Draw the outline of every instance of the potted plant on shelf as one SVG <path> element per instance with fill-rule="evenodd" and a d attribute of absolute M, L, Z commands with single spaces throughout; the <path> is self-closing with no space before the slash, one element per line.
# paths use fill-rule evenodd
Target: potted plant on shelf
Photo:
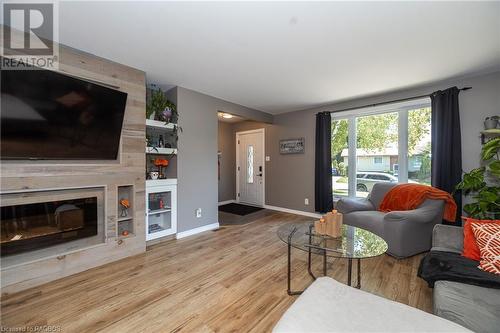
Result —
<path fill-rule="evenodd" d="M 494 129 L 497 128 L 499 120 L 500 120 L 500 116 L 491 116 L 493 117 L 489 117 L 485 118 L 484 125 L 484 126 L 486 130 L 490 129 Z"/>
<path fill-rule="evenodd" d="M 177 114 L 175 104 L 174 104 L 168 100 L 164 92 L 159 88 L 151 91 L 150 97 L 146 106 L 146 117 L 149 119 L 164 121 L 169 124 Z"/>
<path fill-rule="evenodd" d="M 148 95 L 146 107 L 146 118 L 149 119 L 164 121 L 168 124 L 173 124 L 173 129 L 170 135 L 174 138 L 175 142 L 179 140 L 178 133 L 183 131 L 181 127 L 178 125 L 179 115 L 175 104 L 169 101 L 166 96 L 164 92 L 159 88 L 155 89 L 156 85 L 153 84 L 150 95 Z"/>
<path fill-rule="evenodd" d="M 500 162 L 499 158 L 500 142 L 500 138 L 494 138 L 487 142 L 483 147 L 481 153 L 481 158 L 483 166 L 472 170 L 468 173 L 464 174 L 463 179 L 456 187 L 456 190 L 462 190 L 466 196 L 471 195 L 474 201 L 464 205 L 464 210 L 470 217 L 478 219 L 500 219 Z"/>

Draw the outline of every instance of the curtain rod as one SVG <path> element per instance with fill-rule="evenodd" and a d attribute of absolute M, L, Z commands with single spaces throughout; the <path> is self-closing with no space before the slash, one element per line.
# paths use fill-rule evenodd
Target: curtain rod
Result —
<path fill-rule="evenodd" d="M 424 94 L 426 95 L 422 95 L 411 97 L 400 99 L 377 103 L 354 107 L 346 108 L 338 110 L 330 111 L 323 111 L 327 113 L 333 113 L 347 111 L 358 109 L 360 109 L 370 107 L 374 107 L 382 105 L 394 103 L 407 101 L 422 98 L 431 96 L 433 94 Z M 459 91 L 465 91 L 473 88 L 471 87 L 463 87 L 465 88 L 460 88 Z M 319 113 L 323 113 L 323 112 L 319 112 Z"/>

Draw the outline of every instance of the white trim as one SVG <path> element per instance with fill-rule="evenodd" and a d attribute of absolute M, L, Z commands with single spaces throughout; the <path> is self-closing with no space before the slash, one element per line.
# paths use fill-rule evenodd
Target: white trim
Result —
<path fill-rule="evenodd" d="M 357 185 L 356 183 L 357 181 L 357 123 L 355 115 L 348 118 L 348 197 L 356 197 Z"/>
<path fill-rule="evenodd" d="M 241 135 L 247 134 L 262 133 L 262 175 L 263 173 L 262 180 L 262 203 L 255 206 L 265 207 L 266 200 L 265 199 L 265 194 L 266 190 L 265 183 L 266 176 L 265 145 L 265 128 L 258 129 L 245 131 L 240 131 L 235 133 L 236 159 L 236 197 L 235 202 L 240 204 L 240 198 L 237 194 L 240 192 L 239 185 L 239 172 L 238 168 L 239 160 L 239 147 L 238 142 L 240 134 Z"/>
<path fill-rule="evenodd" d="M 302 211 L 285 208 L 281 207 L 268 205 L 264 205 L 264 208 L 271 210 L 289 213 L 299 215 L 311 217 L 316 218 L 321 218 L 322 216 L 321 214 L 309 212 Z"/>
<path fill-rule="evenodd" d="M 217 229 L 220 227 L 218 222 L 212 224 L 206 225 L 196 228 L 181 232 L 176 233 L 176 239 L 181 239 L 190 236 L 198 234 L 203 232 Z"/>
<path fill-rule="evenodd" d="M 399 111 L 398 114 L 398 182 L 403 183 L 408 183 L 408 110 L 406 111 Z"/>
<path fill-rule="evenodd" d="M 218 202 L 218 206 L 226 205 L 227 204 L 234 203 L 237 201 L 234 199 L 230 200 L 229 200 Z"/>

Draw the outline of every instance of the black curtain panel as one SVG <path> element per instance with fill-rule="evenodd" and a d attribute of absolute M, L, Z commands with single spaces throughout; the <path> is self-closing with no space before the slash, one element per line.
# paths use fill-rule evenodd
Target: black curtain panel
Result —
<path fill-rule="evenodd" d="M 315 169 L 315 211 L 323 213 L 333 209 L 332 176 L 331 145 L 331 117 L 330 112 L 321 112 L 316 115 Z"/>
<path fill-rule="evenodd" d="M 451 193 L 455 190 L 455 186 L 461 181 L 462 173 L 461 140 L 461 134 L 458 96 L 460 91 L 456 86 L 442 91 L 437 91 L 431 94 L 432 118 L 432 155 L 431 159 L 432 167 L 432 186 Z M 454 196 L 457 206 L 457 222 L 460 222 L 460 217 L 462 209 L 462 196 L 460 192 L 456 192 Z"/>

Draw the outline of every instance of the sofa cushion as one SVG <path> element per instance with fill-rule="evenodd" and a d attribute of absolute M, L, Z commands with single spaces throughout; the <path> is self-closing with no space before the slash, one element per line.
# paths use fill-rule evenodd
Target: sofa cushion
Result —
<path fill-rule="evenodd" d="M 500 289 L 495 289 L 487 288 L 455 282 L 442 280 L 435 283 L 433 295 L 434 303 L 434 314 L 455 322 L 476 332 L 497 332 L 500 327 Z"/>
<path fill-rule="evenodd" d="M 379 182 L 381 183 L 375 183 L 368 197 L 368 198 L 373 204 L 374 206 L 377 211 L 386 193 L 395 186 L 398 184 L 396 183 Z"/>
<path fill-rule="evenodd" d="M 484 271 L 500 275 L 500 224 L 492 223 L 485 224 L 479 223 L 472 223 L 472 227 L 477 244 L 480 250 L 480 254 L 481 258 L 480 263 L 480 268 Z"/>
<path fill-rule="evenodd" d="M 344 215 L 344 220 L 342 221 L 346 224 L 364 229 L 372 232 L 379 236 L 383 237 L 384 225 L 384 219 L 385 213 L 378 211 L 356 211 Z"/>
<path fill-rule="evenodd" d="M 291 306 L 285 313 L 272 331 L 276 333 L 289 332 L 462 332 L 469 330 L 449 321 L 409 306 L 377 296 L 361 290 L 347 286 L 328 277 L 321 277 L 316 280 Z"/>
<path fill-rule="evenodd" d="M 462 254 L 463 256 L 473 260 L 480 261 L 480 251 L 478 246 L 473 232 L 471 223 L 495 223 L 500 224 L 500 220 L 480 220 L 471 218 L 463 217 L 465 223 L 463 228 L 464 240 L 464 246 Z"/>

